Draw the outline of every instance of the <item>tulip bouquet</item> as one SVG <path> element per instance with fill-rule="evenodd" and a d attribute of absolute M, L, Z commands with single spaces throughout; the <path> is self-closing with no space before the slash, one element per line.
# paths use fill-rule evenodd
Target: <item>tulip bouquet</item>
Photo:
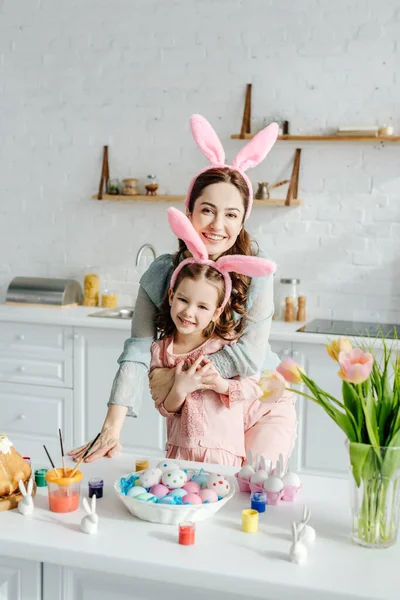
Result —
<path fill-rule="evenodd" d="M 353 491 L 353 539 L 363 545 L 375 547 L 387 547 L 396 542 L 400 509 L 400 358 L 394 359 L 392 349 L 388 348 L 386 340 L 382 339 L 383 357 L 380 362 L 364 347 L 353 347 L 348 339 L 340 338 L 327 346 L 328 353 L 339 365 L 338 375 L 342 380 L 342 399 L 337 399 L 317 385 L 292 359 L 286 358 L 276 370 L 286 381 L 295 384 L 306 384 L 309 394 L 298 389 L 298 393 L 315 402 L 333 419 L 346 435 L 354 484 Z M 267 377 L 264 386 L 269 382 Z"/>

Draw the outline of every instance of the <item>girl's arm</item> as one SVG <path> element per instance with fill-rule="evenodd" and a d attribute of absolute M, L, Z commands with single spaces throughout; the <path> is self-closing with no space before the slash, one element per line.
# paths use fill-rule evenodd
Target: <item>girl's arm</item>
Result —
<path fill-rule="evenodd" d="M 228 394 L 220 394 L 221 400 L 226 407 L 230 408 L 232 402 L 242 402 L 247 399 L 256 399 L 262 397 L 262 391 L 258 384 L 259 378 L 259 374 L 245 378 L 236 378 L 228 380 Z"/>
<path fill-rule="evenodd" d="M 280 362 L 278 358 L 271 350 L 268 342 L 274 306 L 273 301 L 273 275 L 261 278 L 257 281 L 253 279 L 249 291 L 249 295 L 254 293 L 255 297 L 247 314 L 243 317 L 245 321 L 245 328 L 241 336 L 236 343 L 229 345 L 208 357 L 214 364 L 223 378 L 230 379 L 237 376 L 247 377 L 265 369 L 274 370 Z"/>

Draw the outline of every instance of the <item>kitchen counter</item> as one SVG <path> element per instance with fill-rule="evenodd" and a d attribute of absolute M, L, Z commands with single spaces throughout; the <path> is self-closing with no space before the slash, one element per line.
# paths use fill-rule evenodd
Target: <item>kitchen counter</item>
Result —
<path fill-rule="evenodd" d="M 56 325 L 97 329 L 107 329 L 125 331 L 129 338 L 131 326 L 131 319 L 96 318 L 87 316 L 90 314 L 103 311 L 103 308 L 85 307 L 81 306 L 68 308 L 28 306 L 17 306 L 0 304 L 0 322 L 11 322 Z M 339 335 L 330 335 L 318 333 L 305 333 L 297 331 L 306 323 L 296 322 L 289 323 L 273 320 L 271 326 L 270 341 L 295 342 L 313 344 L 326 344 L 332 339 L 340 337 Z M 394 347 L 400 348 L 400 341 L 390 340 Z M 359 342 L 368 344 L 369 338 L 358 338 Z M 374 346 L 379 348 L 383 345 L 377 339 Z"/>
<path fill-rule="evenodd" d="M 399 596 L 399 581 L 400 545 L 384 550 L 369 550 L 353 544 L 349 539 L 350 523 L 347 482 L 339 479 L 304 476 L 297 502 L 269 508 L 260 518 L 260 531 L 256 534 L 246 534 L 241 531 L 241 511 L 249 506 L 249 496 L 238 491 L 230 502 L 213 517 L 197 526 L 195 547 L 184 547 L 177 544 L 177 527 L 144 522 L 132 517 L 112 489 L 112 482 L 132 469 L 135 458 L 122 455 L 114 460 L 106 459 L 83 467 L 84 479 L 82 489 L 86 492 L 88 478 L 101 475 L 105 481 L 104 497 L 98 501 L 99 529 L 97 536 L 89 536 L 80 532 L 79 523 L 84 514 L 82 510 L 64 515 L 49 512 L 47 508 L 47 488 L 39 488 L 35 501 L 35 511 L 31 517 L 23 517 L 17 510 L 0 513 L 1 555 L 92 571 L 93 575 L 128 576 L 134 580 L 161 582 L 163 586 L 178 585 L 179 593 L 174 595 L 175 600 L 191 597 L 191 589 L 204 588 L 203 596 L 208 598 L 207 590 L 229 598 L 255 598 L 289 600 L 397 600 Z M 311 523 L 317 531 L 317 541 L 309 551 L 309 562 L 301 567 L 287 561 L 291 537 L 291 521 L 301 519 L 303 502 L 310 506 L 312 513 Z M 206 464 L 207 469 L 232 475 L 235 469 Z M 185 466 L 205 466 L 185 462 Z"/>

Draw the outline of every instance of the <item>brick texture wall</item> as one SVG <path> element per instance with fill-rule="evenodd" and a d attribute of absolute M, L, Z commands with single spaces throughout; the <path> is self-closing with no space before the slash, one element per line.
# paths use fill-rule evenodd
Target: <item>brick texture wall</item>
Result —
<path fill-rule="evenodd" d="M 127 302 L 137 289 L 136 253 L 142 244 L 152 242 L 158 253 L 172 251 L 177 245 L 166 224 L 166 204 L 109 203 L 90 200 L 98 185 L 103 144 L 109 144 L 111 175 L 119 178 L 157 173 L 162 192 L 184 194 L 193 171 L 205 164 L 189 133 L 189 115 L 195 111 L 204 114 L 216 128 L 231 159 L 244 143 L 230 139 L 230 134 L 240 130 L 246 82 L 253 82 L 252 131 L 272 120 L 289 119 L 292 133 L 333 131 L 338 125 L 390 124 L 400 132 L 400 9 L 397 0 L 196 0 L 69 0 L 0 0 L 0 301 L 13 275 L 82 277 L 86 269 L 98 269 L 107 285 L 118 289 Z M 302 292 L 307 296 L 309 312 L 315 316 L 400 321 L 400 144 L 324 143 L 303 144 L 299 194 L 305 205 L 291 209 L 255 207 L 247 228 L 279 264 L 279 276 L 300 276 Z M 288 176 L 296 145 L 280 141 L 266 162 L 249 173 L 255 185 L 258 181 L 274 182 Z"/>

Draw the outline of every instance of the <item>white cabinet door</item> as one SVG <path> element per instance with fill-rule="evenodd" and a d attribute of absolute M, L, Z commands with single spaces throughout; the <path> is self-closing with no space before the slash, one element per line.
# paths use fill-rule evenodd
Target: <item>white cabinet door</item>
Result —
<path fill-rule="evenodd" d="M 2 430 L 6 431 L 21 455 L 30 457 L 35 462 L 42 463 L 47 469 L 49 465 L 42 445 L 45 444 L 51 456 L 59 456 L 60 447 L 59 443 L 58 430 L 61 429 L 63 433 L 64 444 L 68 447 L 72 444 L 73 418 L 73 390 L 54 387 L 49 387 L 0 382 L 0 425 Z"/>
<path fill-rule="evenodd" d="M 291 356 L 292 348 L 292 342 L 284 341 L 276 341 L 272 339 L 270 339 L 270 343 L 271 349 L 274 353 L 276 353 L 281 360 L 285 360 L 283 359 Z"/>
<path fill-rule="evenodd" d="M 77 410 L 75 417 L 75 444 L 83 443 L 93 438 L 101 429 L 107 410 L 107 403 L 114 378 L 118 368 L 117 360 L 122 351 L 124 342 L 127 336 L 126 332 L 106 329 L 75 328 L 74 353 L 75 406 Z M 165 421 L 155 409 L 147 386 L 146 385 L 139 418 L 126 417 L 121 438 L 124 452 L 130 452 L 138 454 L 159 456 L 164 453 L 165 445 Z"/>
<path fill-rule="evenodd" d="M 32 561 L 5 557 L 0 555 L 0 600 L 42 600 L 41 585 L 41 563 Z"/>
<path fill-rule="evenodd" d="M 298 456 L 297 469 L 301 472 L 316 474 L 337 476 L 346 475 L 348 462 L 345 446 L 345 436 L 341 429 L 332 421 L 322 408 L 311 400 L 298 396 L 299 431 L 298 436 Z M 304 368 L 308 376 L 314 380 L 321 388 L 340 400 L 342 381 L 337 374 L 339 367 L 329 356 L 323 344 L 294 343 L 292 357 L 297 362 Z M 307 393 L 307 388 L 302 385 L 301 390 Z"/>

